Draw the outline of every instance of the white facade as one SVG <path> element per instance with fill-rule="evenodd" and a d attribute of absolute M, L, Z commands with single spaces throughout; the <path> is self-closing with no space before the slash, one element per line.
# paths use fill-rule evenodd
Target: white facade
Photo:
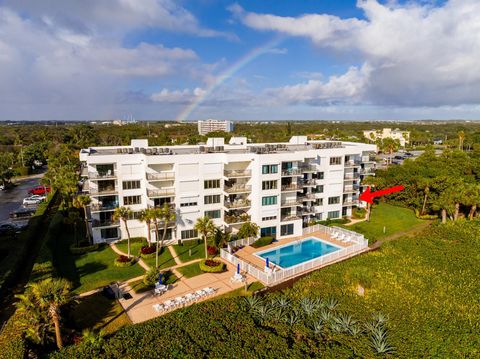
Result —
<path fill-rule="evenodd" d="M 205 135 L 211 132 L 218 131 L 229 132 L 233 131 L 234 127 L 234 125 L 232 121 L 209 119 L 207 120 L 199 120 L 198 123 L 198 133 L 201 135 Z"/>
<path fill-rule="evenodd" d="M 360 181 L 364 176 L 374 174 L 375 163 L 370 155 L 377 150 L 375 145 L 347 142 L 307 141 L 306 137 L 296 136 L 288 143 L 264 144 L 247 144 L 245 140 L 232 144 L 225 145 L 222 138 L 208 139 L 207 146 L 148 147 L 147 140 L 132 140 L 131 146 L 97 147 L 81 150 L 80 157 L 84 168 L 82 172 L 86 178 L 84 191 L 90 194 L 92 201 L 90 211 L 92 231 L 95 242 L 99 242 L 127 237 L 122 223 L 111 222 L 112 211 L 119 206 L 126 206 L 137 212 L 145 208 L 170 203 L 177 215 L 176 223 L 169 224 L 169 238 L 174 241 L 196 237 L 192 230 L 197 219 L 206 215 L 212 216 L 216 225 L 234 233 L 248 219 L 260 226 L 262 235 L 273 235 L 279 238 L 302 235 L 302 229 L 309 221 L 350 216 L 352 207 L 358 204 L 358 196 L 361 190 Z M 131 236 L 147 236 L 147 225 L 133 218 L 128 223 Z M 152 227 L 152 239 L 155 234 Z"/>
<path fill-rule="evenodd" d="M 378 130 L 367 130 L 363 131 L 364 137 L 370 140 L 376 141 L 374 140 L 380 139 L 391 138 L 395 140 L 399 140 L 400 145 L 403 147 L 409 142 L 410 136 L 410 131 L 402 131 L 398 129 L 393 130 L 389 128 L 383 128 L 382 131 Z"/>

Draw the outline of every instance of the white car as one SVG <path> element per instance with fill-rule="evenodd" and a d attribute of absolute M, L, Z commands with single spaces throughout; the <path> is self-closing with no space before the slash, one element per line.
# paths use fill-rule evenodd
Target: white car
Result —
<path fill-rule="evenodd" d="M 23 199 L 23 205 L 33 205 L 38 204 L 44 200 L 45 200 L 46 197 L 45 196 L 37 195 L 33 195 L 29 197 Z"/>

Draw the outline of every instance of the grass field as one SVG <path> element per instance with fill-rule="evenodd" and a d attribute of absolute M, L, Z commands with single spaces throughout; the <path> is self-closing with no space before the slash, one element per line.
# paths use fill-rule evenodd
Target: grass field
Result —
<path fill-rule="evenodd" d="M 204 273 L 200 269 L 199 264 L 200 263 L 196 262 L 182 267 L 177 268 L 178 271 L 186 278 L 191 278 Z"/>
<path fill-rule="evenodd" d="M 205 248 L 203 242 L 197 244 L 197 240 L 191 240 L 189 241 L 184 241 L 182 245 L 174 245 L 173 247 L 179 258 L 182 263 L 184 263 L 196 259 L 201 259 L 205 257 Z"/>
<path fill-rule="evenodd" d="M 176 265 L 176 263 L 167 247 L 164 247 L 161 251 L 159 255 L 159 268 L 164 269 Z M 142 246 L 146 245 L 146 241 L 141 238 L 131 238 L 131 254 L 135 256 L 139 256 L 140 250 Z M 123 240 L 116 243 L 117 248 L 121 250 L 122 252 L 127 253 L 127 240 Z M 155 256 L 147 258 L 142 258 L 145 263 L 151 267 L 155 267 L 156 261 Z"/>
<path fill-rule="evenodd" d="M 342 225 L 342 227 L 364 234 L 371 244 L 378 240 L 402 231 L 408 230 L 416 225 L 424 222 L 423 220 L 417 219 L 413 211 L 409 209 L 398 207 L 383 203 L 381 203 L 373 208 L 370 222 L 361 222 L 348 226 Z"/>

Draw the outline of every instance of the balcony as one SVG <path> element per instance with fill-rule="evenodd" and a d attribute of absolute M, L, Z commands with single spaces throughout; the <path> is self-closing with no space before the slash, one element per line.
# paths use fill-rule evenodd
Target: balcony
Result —
<path fill-rule="evenodd" d="M 355 192 L 359 190 L 359 187 L 357 186 L 344 186 L 344 192 Z"/>
<path fill-rule="evenodd" d="M 361 161 L 355 160 L 351 160 L 349 161 L 345 161 L 344 167 L 359 167 L 361 165 Z"/>
<path fill-rule="evenodd" d="M 83 177 L 87 177 L 89 176 L 88 169 L 87 167 L 82 167 L 80 172 L 80 176 Z"/>
<path fill-rule="evenodd" d="M 299 169 L 295 168 L 290 168 L 292 169 L 282 170 L 281 175 L 283 177 L 291 177 L 301 175 L 302 173 Z"/>
<path fill-rule="evenodd" d="M 282 185 L 281 187 L 281 191 L 283 192 L 296 191 L 302 189 L 302 187 L 296 184 L 290 184 L 288 185 Z"/>
<path fill-rule="evenodd" d="M 290 207 L 300 205 L 302 205 L 303 201 L 302 203 L 301 197 L 300 197 L 296 199 L 287 200 L 283 200 L 281 203 L 281 207 Z"/>
<path fill-rule="evenodd" d="M 175 189 L 173 188 L 167 188 L 163 189 L 154 189 L 156 190 L 147 189 L 147 196 L 151 198 L 156 197 L 160 197 L 171 196 L 175 194 Z"/>
<path fill-rule="evenodd" d="M 115 221 L 112 219 L 106 219 L 102 220 L 94 219 L 92 221 L 92 227 L 94 228 L 103 227 L 107 227 L 118 226 L 120 225 L 120 221 L 119 220 Z"/>
<path fill-rule="evenodd" d="M 359 178 L 359 173 L 357 172 L 353 173 L 349 173 L 344 175 L 344 179 L 347 180 L 355 180 Z"/>
<path fill-rule="evenodd" d="M 290 214 L 288 215 L 282 215 L 281 218 L 281 222 L 283 222 L 297 220 L 301 219 L 301 217 L 295 214 Z"/>
<path fill-rule="evenodd" d="M 224 173 L 225 177 L 230 178 L 236 178 L 251 177 L 251 170 L 248 170 L 244 169 L 246 170 L 224 170 Z"/>
<path fill-rule="evenodd" d="M 302 180 L 300 183 L 301 186 L 304 187 L 315 187 L 317 185 L 315 180 L 314 179 L 310 179 L 308 180 Z"/>
<path fill-rule="evenodd" d="M 225 214 L 224 219 L 225 223 L 230 224 L 236 224 L 243 223 L 249 221 L 250 221 L 251 216 L 245 213 L 246 214 L 238 215 L 231 215 Z"/>
<path fill-rule="evenodd" d="M 164 228 L 165 221 L 159 220 L 157 222 L 158 229 L 161 230 Z M 176 221 L 168 221 L 167 228 L 171 228 L 176 226 Z M 150 225 L 150 230 L 156 230 L 156 227 L 154 222 L 152 220 L 152 223 Z"/>
<path fill-rule="evenodd" d="M 317 172 L 317 166 L 314 164 L 304 164 L 300 166 L 299 167 L 300 171 L 304 173 L 307 172 Z"/>
<path fill-rule="evenodd" d="M 343 202 L 343 206 L 349 206 L 358 205 L 358 203 L 359 203 L 357 199 L 353 199 L 353 200 L 348 199 Z"/>
<path fill-rule="evenodd" d="M 146 176 L 147 180 L 150 181 L 158 181 L 173 180 L 175 179 L 175 175 L 174 172 L 167 172 L 163 173 L 147 173 Z"/>
<path fill-rule="evenodd" d="M 251 206 L 251 201 L 249 200 L 236 200 L 232 202 L 225 202 L 223 206 L 229 209 L 247 208 Z"/>
<path fill-rule="evenodd" d="M 231 186 L 226 186 L 224 187 L 224 191 L 230 194 L 237 193 L 246 193 L 251 192 L 251 185 L 239 184 L 235 184 Z"/>
<path fill-rule="evenodd" d="M 365 175 L 375 175 L 375 170 L 372 168 L 365 168 L 360 170 L 360 174 Z"/>
<path fill-rule="evenodd" d="M 91 212 L 96 212 L 113 210 L 117 208 L 118 208 L 119 204 L 116 202 L 112 203 L 102 203 L 104 204 L 99 203 L 95 204 L 91 204 L 90 207 Z"/>
<path fill-rule="evenodd" d="M 97 189 L 93 188 L 89 188 L 89 191 L 90 195 L 95 196 L 110 195 L 118 193 L 116 192 L 118 191 L 114 188 L 116 187 L 108 187 L 106 188 Z"/>
<path fill-rule="evenodd" d="M 317 198 L 315 194 L 313 193 L 308 193 L 298 197 L 302 202 L 305 201 L 312 201 L 316 199 Z"/>
<path fill-rule="evenodd" d="M 89 172 L 88 175 L 89 179 L 94 180 L 99 180 L 112 179 L 116 178 L 116 174 L 112 171 L 108 171 L 105 173 L 93 172 Z"/>
<path fill-rule="evenodd" d="M 299 210 L 297 210 L 297 215 L 306 215 L 315 214 L 315 210 L 314 206 L 304 206 Z"/>

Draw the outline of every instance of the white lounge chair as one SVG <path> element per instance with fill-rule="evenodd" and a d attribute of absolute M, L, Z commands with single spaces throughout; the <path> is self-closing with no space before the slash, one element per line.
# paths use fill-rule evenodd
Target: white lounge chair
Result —
<path fill-rule="evenodd" d="M 159 313 L 163 311 L 164 308 L 163 305 L 159 304 L 154 304 L 153 307 L 155 310 L 155 311 L 159 312 Z"/>

